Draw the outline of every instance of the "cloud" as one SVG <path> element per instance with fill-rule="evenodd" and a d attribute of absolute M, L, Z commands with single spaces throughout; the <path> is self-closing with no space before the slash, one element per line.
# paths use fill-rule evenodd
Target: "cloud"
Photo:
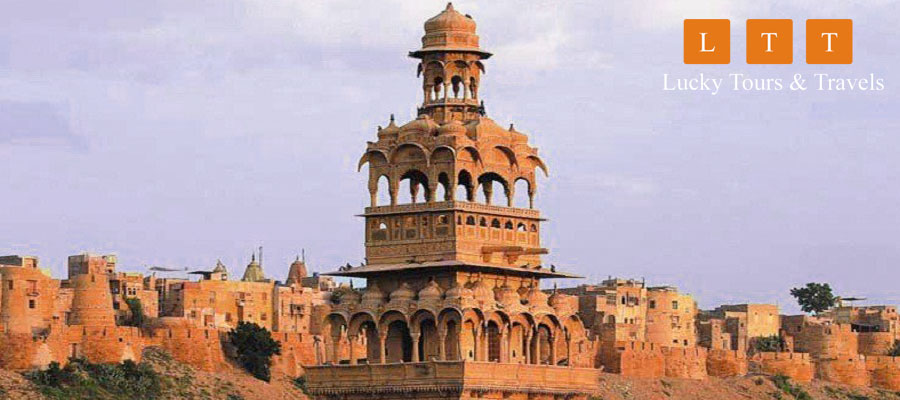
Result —
<path fill-rule="evenodd" d="M 62 107 L 47 103 L 36 102 L 38 103 L 4 101 L 0 101 L 0 144 L 58 145 L 73 146 L 84 146 L 84 140 L 72 131 L 70 122 Z"/>

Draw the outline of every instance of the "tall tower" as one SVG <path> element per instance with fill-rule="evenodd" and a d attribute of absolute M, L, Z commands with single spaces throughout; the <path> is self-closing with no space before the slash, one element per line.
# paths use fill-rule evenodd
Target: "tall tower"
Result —
<path fill-rule="evenodd" d="M 492 55 L 481 49 L 474 19 L 455 11 L 450 3 L 444 11 L 425 22 L 421 49 L 410 52 L 409 56 L 419 60 L 418 74 L 422 79 L 423 99 L 416 119 L 401 126 L 396 125 L 392 115 L 389 125 L 377 131 L 377 141 L 369 143 L 359 163 L 359 168 L 368 163 L 371 204 L 363 215 L 366 221 L 365 238 L 367 260 L 370 265 L 451 261 L 502 266 L 537 266 L 541 264 L 540 255 L 547 252 L 540 244 L 541 213 L 533 207 L 536 188 L 535 170 L 548 171 L 536 149 L 528 144 L 528 137 L 512 128 L 503 128 L 486 116 L 479 89 L 485 68 L 483 62 Z M 401 183 L 408 184 L 409 193 L 400 193 Z M 387 204 L 378 204 L 379 197 L 389 197 Z M 517 195 L 522 206 L 515 208 Z"/>

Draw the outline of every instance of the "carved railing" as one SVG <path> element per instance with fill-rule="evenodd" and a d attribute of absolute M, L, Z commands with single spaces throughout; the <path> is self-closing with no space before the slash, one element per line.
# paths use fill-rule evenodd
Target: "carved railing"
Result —
<path fill-rule="evenodd" d="M 310 395 L 328 395 L 346 393 L 378 393 L 441 392 L 470 390 L 535 393 L 570 394 L 592 393 L 596 390 L 601 372 L 596 369 L 541 365 L 459 361 L 431 361 L 415 363 L 309 366 L 305 368 L 307 385 Z"/>
<path fill-rule="evenodd" d="M 514 217 L 531 218 L 540 218 L 540 210 L 532 209 L 500 206 L 483 204 L 474 202 L 456 201 L 440 201 L 438 202 L 432 202 L 370 207 L 365 208 L 365 214 L 385 214 L 430 211 L 444 211 L 457 210 Z"/>

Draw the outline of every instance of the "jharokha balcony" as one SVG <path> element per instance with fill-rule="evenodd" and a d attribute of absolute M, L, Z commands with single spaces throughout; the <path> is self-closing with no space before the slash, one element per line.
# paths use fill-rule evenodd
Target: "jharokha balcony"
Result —
<path fill-rule="evenodd" d="M 559 366 L 468 361 L 426 361 L 428 362 L 405 363 L 309 366 L 305 370 L 308 393 L 316 398 L 360 398 L 364 396 L 411 395 L 430 393 L 440 393 L 444 395 L 469 395 L 473 393 L 536 394 L 559 396 L 566 398 L 582 398 L 597 390 L 601 371 L 596 369 Z"/>

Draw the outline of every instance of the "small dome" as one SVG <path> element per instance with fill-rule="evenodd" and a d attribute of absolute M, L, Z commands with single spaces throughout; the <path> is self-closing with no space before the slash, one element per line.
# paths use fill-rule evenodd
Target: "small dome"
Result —
<path fill-rule="evenodd" d="M 494 294 L 492 288 L 482 279 L 477 282 L 472 288 L 473 296 L 476 300 L 484 302 L 490 302 L 494 301 Z"/>
<path fill-rule="evenodd" d="M 382 304 L 384 300 L 384 293 L 378 288 L 377 284 L 373 282 L 365 291 L 362 296 L 362 304 L 370 306 L 376 306 Z"/>
<path fill-rule="evenodd" d="M 442 295 L 442 291 L 437 283 L 432 278 L 420 292 L 419 290 L 418 297 L 419 301 L 424 302 L 437 302 L 441 300 Z"/>
<path fill-rule="evenodd" d="M 537 285 L 533 286 L 525 293 L 524 298 L 530 306 L 540 306 L 548 304 L 548 295 L 541 291 Z"/>
<path fill-rule="evenodd" d="M 447 299 L 451 299 L 472 298 L 473 294 L 472 290 L 461 285 L 455 284 L 444 294 Z"/>
<path fill-rule="evenodd" d="M 422 114 L 416 119 L 406 124 L 399 128 L 399 134 L 403 135 L 412 134 L 425 134 L 429 135 L 433 134 L 438 127 L 438 124 L 431 119 L 427 114 Z"/>
<path fill-rule="evenodd" d="M 476 23 L 472 18 L 464 15 L 456 11 L 451 3 L 448 3 L 444 11 L 426 21 L 424 25 L 426 34 L 452 31 L 457 32 L 475 33 L 476 29 Z"/>
<path fill-rule="evenodd" d="M 441 126 L 438 130 L 438 135 L 452 135 L 461 136 L 466 134 L 467 130 L 465 126 L 461 122 L 457 120 L 453 120 Z"/>
<path fill-rule="evenodd" d="M 251 261 L 248 265 L 246 269 L 242 278 L 242 281 L 251 282 L 261 282 L 266 281 L 265 275 L 261 267 L 254 254 Z"/>
<path fill-rule="evenodd" d="M 222 260 L 217 260 L 217 261 L 216 265 L 212 271 L 212 273 L 227 273 L 227 270 L 225 266 L 221 261 Z"/>
<path fill-rule="evenodd" d="M 505 281 L 503 286 L 497 290 L 497 301 L 504 305 L 508 307 L 521 304 L 521 298 L 517 291 L 512 289 Z"/>
<path fill-rule="evenodd" d="M 399 287 L 390 294 L 390 302 L 401 301 L 411 301 L 415 298 L 415 293 L 412 289 L 407 282 L 403 282 Z"/>
<path fill-rule="evenodd" d="M 559 310 L 559 309 L 568 305 L 566 300 L 570 297 L 569 296 L 558 292 L 554 291 L 552 295 L 549 298 L 549 305 L 555 309 Z"/>
<path fill-rule="evenodd" d="M 356 290 L 352 289 L 346 291 L 341 298 L 341 303 L 350 304 L 357 304 L 361 302 L 362 295 Z"/>
<path fill-rule="evenodd" d="M 392 114 L 390 118 L 390 122 L 387 127 L 383 128 L 378 131 L 378 135 L 379 139 L 389 138 L 398 136 L 400 129 L 395 123 L 394 115 Z"/>
<path fill-rule="evenodd" d="M 301 283 L 303 278 L 307 277 L 307 271 L 306 266 L 304 261 L 298 256 L 296 260 L 290 265 L 288 275 L 286 281 L 287 285 L 297 284 Z"/>

